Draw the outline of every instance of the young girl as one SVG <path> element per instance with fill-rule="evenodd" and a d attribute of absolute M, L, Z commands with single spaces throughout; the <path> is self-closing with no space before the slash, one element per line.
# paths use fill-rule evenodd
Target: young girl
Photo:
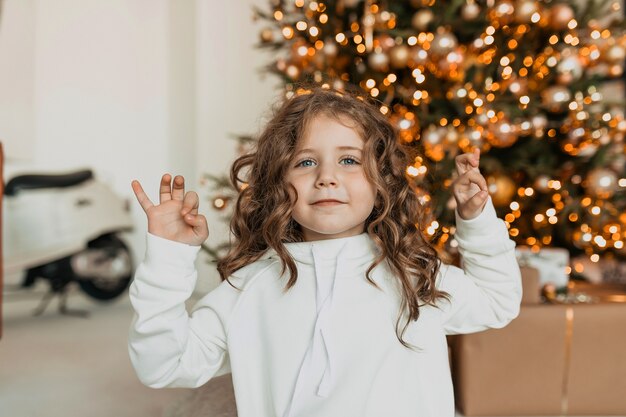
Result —
<path fill-rule="evenodd" d="M 217 266 L 224 282 L 198 302 L 190 316 L 184 307 L 196 283 L 195 259 L 200 245 L 208 236 L 207 220 L 198 213 L 198 194 L 185 191 L 183 177 L 164 175 L 160 185 L 160 205 L 153 205 L 136 180 L 131 186 L 148 217 L 146 260 L 139 266 L 129 294 L 135 313 L 129 336 L 130 358 L 142 382 L 151 387 L 199 387 L 217 374 L 231 371 L 239 417 L 290 417 L 299 416 L 348 417 L 453 417 L 455 412 L 445 335 L 501 328 L 517 316 L 521 299 L 520 273 L 504 221 L 498 220 L 479 167 L 479 151 L 456 157 L 458 176 L 452 186 L 456 205 L 457 238 L 464 269 L 442 263 L 419 229 L 422 207 L 403 175 L 410 157 L 397 141 L 395 130 L 375 106 L 351 96 L 317 88 L 285 101 L 265 128 L 253 153 L 237 158 L 230 173 L 234 185 L 247 184 L 238 197 L 231 225 L 234 241 L 231 251 Z"/>

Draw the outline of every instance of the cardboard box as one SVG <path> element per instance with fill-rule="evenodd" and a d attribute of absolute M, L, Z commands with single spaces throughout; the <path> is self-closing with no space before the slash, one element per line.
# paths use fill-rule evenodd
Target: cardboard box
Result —
<path fill-rule="evenodd" d="M 455 336 L 451 339 L 453 370 L 457 407 L 467 416 L 598 415 L 626 415 L 626 303 L 528 305 L 522 307 L 519 317 L 503 329 L 495 329 L 468 335 Z"/>

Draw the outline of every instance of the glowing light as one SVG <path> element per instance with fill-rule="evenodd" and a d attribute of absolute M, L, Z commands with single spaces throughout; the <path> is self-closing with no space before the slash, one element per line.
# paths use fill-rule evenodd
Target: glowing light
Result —
<path fill-rule="evenodd" d="M 283 36 L 287 39 L 291 39 L 293 37 L 294 33 L 293 28 L 289 27 L 284 27 L 282 30 L 282 32 Z"/>

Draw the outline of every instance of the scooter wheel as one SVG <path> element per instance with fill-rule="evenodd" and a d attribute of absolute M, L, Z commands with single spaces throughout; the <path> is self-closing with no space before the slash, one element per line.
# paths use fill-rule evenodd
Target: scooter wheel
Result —
<path fill-rule="evenodd" d="M 111 234 L 102 236 L 89 243 L 88 247 L 91 249 L 101 249 L 110 254 L 111 260 L 119 259 L 128 264 L 122 276 L 114 278 L 104 278 L 95 276 L 87 278 L 83 276 L 76 276 L 75 278 L 83 292 L 94 299 L 102 301 L 112 300 L 125 292 L 131 281 L 132 277 L 132 267 L 131 254 L 129 249 L 125 243 L 115 235 Z"/>

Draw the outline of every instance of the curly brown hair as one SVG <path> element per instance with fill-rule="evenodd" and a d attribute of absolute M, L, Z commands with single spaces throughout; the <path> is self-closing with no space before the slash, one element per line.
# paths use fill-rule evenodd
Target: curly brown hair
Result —
<path fill-rule="evenodd" d="M 300 90 L 277 107 L 251 152 L 236 159 L 231 168 L 230 177 L 234 186 L 240 190 L 230 226 L 234 239 L 231 249 L 216 265 L 223 281 L 235 271 L 259 259 L 270 248 L 276 252 L 282 264 L 281 275 L 288 269 L 291 276 L 285 286 L 285 292 L 294 285 L 298 277 L 297 267 L 283 243 L 304 241 L 301 228 L 291 217 L 294 202 L 290 197 L 290 184 L 286 183 L 285 178 L 294 154 L 298 139 L 304 135 L 310 122 L 318 116 L 326 116 L 343 123 L 348 119 L 364 141 L 363 164 L 366 176 L 376 189 L 377 193 L 374 209 L 365 222 L 365 229 L 380 250 L 380 254 L 366 272 L 367 281 L 376 286 L 369 273 L 384 260 L 398 279 L 402 289 L 402 302 L 396 326 L 397 337 L 404 346 L 410 347 L 402 338 L 411 320 L 418 320 L 420 306 L 426 304 L 435 306 L 439 298 L 448 298 L 449 294 L 436 290 L 435 281 L 441 263 L 437 251 L 424 236 L 420 227 L 424 217 L 423 206 L 405 178 L 405 167 L 413 162 L 414 156 L 409 148 L 399 143 L 396 131 L 388 120 L 374 104 L 354 93 L 348 93 L 314 87 Z"/>

